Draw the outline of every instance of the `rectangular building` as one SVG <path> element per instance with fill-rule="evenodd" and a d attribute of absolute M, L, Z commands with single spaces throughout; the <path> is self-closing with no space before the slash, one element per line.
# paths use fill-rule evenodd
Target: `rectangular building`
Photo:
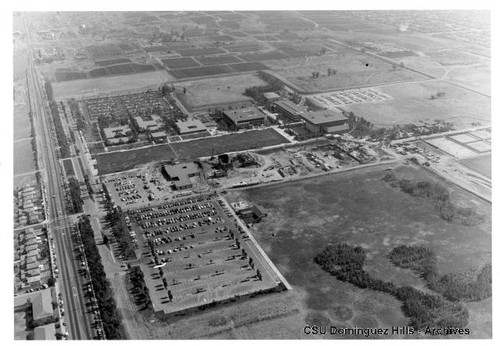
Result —
<path fill-rule="evenodd" d="M 164 165 L 163 167 L 168 179 L 172 181 L 175 189 L 178 190 L 182 190 L 189 189 L 193 187 L 192 183 L 189 178 L 199 175 L 199 170 L 197 165 L 192 162 L 187 162 L 189 163 L 184 163 L 172 165 Z"/>
<path fill-rule="evenodd" d="M 323 111 L 308 112 L 301 114 L 301 118 L 305 121 L 306 127 L 308 130 L 315 134 L 331 134 L 347 132 L 349 129 L 348 123 L 348 119 L 341 113 L 336 111 L 330 110 L 321 110 Z"/>
<path fill-rule="evenodd" d="M 236 129 L 249 128 L 255 126 L 259 126 L 263 124 L 267 116 L 258 109 L 254 107 L 246 107 L 248 108 L 243 108 L 223 111 L 223 117 L 224 119 L 232 129 Z"/>
<path fill-rule="evenodd" d="M 104 132 L 106 139 L 111 139 L 123 137 L 127 137 L 131 134 L 131 130 L 129 126 L 128 125 L 124 125 L 122 126 L 118 126 L 114 127 L 104 128 Z"/>
<path fill-rule="evenodd" d="M 150 117 L 151 119 L 144 120 L 144 118 L 139 116 L 135 117 L 134 118 L 135 121 L 141 132 L 154 132 L 159 130 L 162 124 L 161 118 L 157 115 L 153 114 Z"/>
<path fill-rule="evenodd" d="M 281 114 L 289 119 L 293 121 L 300 121 L 301 119 L 300 115 L 307 112 L 307 108 L 302 106 L 297 105 L 294 103 L 288 100 L 281 100 L 276 102 L 275 102 L 273 106 L 274 110 L 275 111 Z"/>
<path fill-rule="evenodd" d="M 199 120 L 195 119 L 194 120 L 178 121 L 175 123 L 178 131 L 180 135 L 181 135 L 206 132 L 207 130 L 206 126 Z"/>
<path fill-rule="evenodd" d="M 167 136 L 166 132 L 162 131 L 157 131 L 159 132 L 155 132 L 151 133 L 151 139 L 156 143 L 164 142 L 166 140 Z"/>

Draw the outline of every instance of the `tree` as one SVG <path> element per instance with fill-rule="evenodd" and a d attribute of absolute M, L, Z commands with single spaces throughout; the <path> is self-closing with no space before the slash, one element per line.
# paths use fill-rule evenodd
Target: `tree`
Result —
<path fill-rule="evenodd" d="M 56 281 L 57 280 L 53 277 L 50 277 L 47 282 L 47 285 L 51 287 L 53 287 L 55 285 Z"/>
<path fill-rule="evenodd" d="M 173 296 L 171 290 L 168 290 L 167 294 L 170 301 L 174 300 L 173 299 Z"/>

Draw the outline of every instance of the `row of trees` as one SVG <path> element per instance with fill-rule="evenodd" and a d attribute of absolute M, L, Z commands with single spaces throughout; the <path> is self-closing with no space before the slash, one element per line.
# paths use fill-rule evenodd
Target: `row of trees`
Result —
<path fill-rule="evenodd" d="M 393 187 L 399 188 L 402 191 L 413 196 L 429 199 L 435 204 L 437 210 L 442 218 L 447 221 L 470 226 L 480 224 L 484 222 L 484 216 L 478 214 L 473 208 L 467 207 L 461 207 L 456 205 L 451 201 L 449 193 L 447 189 L 436 183 L 425 181 L 416 182 L 408 179 L 403 179 L 399 180 L 394 174 L 387 174 L 383 179 L 383 181 L 388 182 Z"/>
<path fill-rule="evenodd" d="M 390 294 L 403 303 L 402 309 L 405 314 L 410 320 L 410 325 L 416 328 L 420 328 L 431 325 L 438 327 L 454 327 L 458 328 L 465 327 L 468 323 L 468 310 L 461 302 L 452 302 L 446 299 L 441 295 L 425 293 L 410 286 L 397 286 L 390 282 L 372 278 L 370 274 L 362 269 L 366 256 L 363 248 L 358 246 L 356 247 L 343 243 L 328 246 L 313 259 L 321 268 L 342 281 L 348 282 L 360 288 L 366 288 Z"/>
<path fill-rule="evenodd" d="M 429 288 L 441 294 L 446 298 L 452 301 L 457 301 L 461 300 L 470 301 L 479 301 L 491 297 L 492 291 L 491 263 L 484 265 L 477 273 L 473 272 L 469 273 L 452 273 L 440 275 L 437 268 L 437 263 L 435 254 L 427 247 L 423 246 L 410 246 L 402 245 L 393 249 L 388 256 L 388 257 L 393 264 L 399 267 L 412 270 L 424 280 Z"/>
<path fill-rule="evenodd" d="M 77 179 L 70 177 L 68 180 L 68 190 L 69 204 L 68 209 L 69 207 L 69 212 L 73 214 L 80 213 L 82 212 L 83 201 L 81 197 L 81 194 L 80 185 Z"/>
<path fill-rule="evenodd" d="M 135 266 L 130 268 L 129 273 L 129 280 L 133 287 L 132 292 L 135 297 L 135 303 L 140 306 L 140 305 L 144 304 L 144 309 L 152 308 L 151 301 L 149 294 L 149 290 L 144 280 L 144 274 L 139 266 Z"/>
<path fill-rule="evenodd" d="M 125 339 L 125 334 L 122 322 L 122 318 L 117 309 L 112 290 L 109 282 L 106 278 L 106 276 L 97 247 L 94 237 L 94 233 L 88 218 L 84 215 L 78 224 L 78 228 L 80 233 L 85 253 L 95 295 L 99 308 L 102 320 L 104 331 L 107 339 Z"/>
<path fill-rule="evenodd" d="M 116 207 L 117 208 L 111 208 L 107 215 L 107 219 L 111 227 L 113 233 L 119 245 L 121 251 L 125 259 L 134 259 L 136 258 L 132 237 L 129 232 L 129 228 L 126 223 L 125 218 L 120 208 Z"/>
<path fill-rule="evenodd" d="M 51 112 L 54 126 L 56 134 L 57 141 L 60 147 L 60 154 L 61 158 L 66 158 L 70 156 L 69 144 L 63 128 L 58 109 L 56 101 L 50 101 L 49 105 L 50 105 Z"/>
<path fill-rule="evenodd" d="M 262 79 L 267 83 L 267 85 L 261 86 L 252 86 L 245 89 L 243 95 L 250 97 L 256 101 L 260 105 L 265 105 L 264 93 L 269 92 L 275 92 L 280 90 L 284 87 L 284 83 L 278 79 L 264 72 L 259 71 L 258 75 Z"/>

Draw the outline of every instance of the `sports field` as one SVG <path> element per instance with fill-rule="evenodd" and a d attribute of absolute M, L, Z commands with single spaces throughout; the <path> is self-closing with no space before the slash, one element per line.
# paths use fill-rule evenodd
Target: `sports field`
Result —
<path fill-rule="evenodd" d="M 95 155 L 97 162 L 97 167 L 100 174 L 106 174 L 133 169 L 134 167 L 156 161 L 183 160 L 191 160 L 197 158 L 220 154 L 228 152 L 249 150 L 264 147 L 286 143 L 290 142 L 273 129 L 269 128 L 262 130 L 256 130 L 237 133 L 214 137 L 204 138 L 183 142 L 178 142 L 139 149 L 117 152 L 107 153 Z"/>

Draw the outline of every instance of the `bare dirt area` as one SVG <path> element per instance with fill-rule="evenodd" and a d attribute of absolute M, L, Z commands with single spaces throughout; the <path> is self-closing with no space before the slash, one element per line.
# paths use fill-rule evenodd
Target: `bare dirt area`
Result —
<path fill-rule="evenodd" d="M 430 82 L 400 84 L 375 88 L 383 93 L 387 94 L 394 99 L 370 105 L 362 104 L 347 105 L 342 108 L 347 111 L 351 111 L 360 116 L 377 125 L 383 125 L 390 126 L 398 124 L 414 123 L 426 119 L 437 119 L 442 120 L 458 116 L 464 116 L 479 119 L 490 119 L 491 110 L 490 99 L 486 97 L 473 92 L 444 82 L 436 81 L 428 81 Z M 444 92 L 445 96 L 431 100 L 431 95 L 435 95 L 439 92 Z"/>
<path fill-rule="evenodd" d="M 326 245 L 341 242 L 362 246 L 367 253 L 366 270 L 375 277 L 401 284 L 409 284 L 417 288 L 426 286 L 419 277 L 406 270 L 395 270 L 386 257 L 389 251 L 397 245 L 428 245 L 438 256 L 438 267 L 442 273 L 459 272 L 481 266 L 491 258 L 491 205 L 459 189 L 447 184 L 438 177 L 422 169 L 411 166 L 400 166 L 394 169 L 394 174 L 410 179 L 434 181 L 446 186 L 457 205 L 473 207 L 486 218 L 484 223 L 473 227 L 450 223 L 443 220 L 436 211 L 434 205 L 422 199 L 410 196 L 380 181 L 386 173 L 379 168 L 373 168 L 282 185 L 264 187 L 228 194 L 228 199 L 241 197 L 257 205 L 268 213 L 268 217 L 251 231 L 271 259 L 300 296 L 301 313 L 308 319 L 319 321 L 324 325 L 372 327 L 390 327 L 394 325 L 405 325 L 407 321 L 401 311 L 399 302 L 388 295 L 358 288 L 338 280 L 324 272 L 313 261 L 314 256 Z M 491 335 L 491 305 L 485 301 L 481 308 L 473 309 L 471 321 L 472 339 Z"/>
<path fill-rule="evenodd" d="M 190 108 L 196 108 L 207 105 L 225 103 L 243 101 L 247 101 L 251 98 L 242 95 L 245 89 L 251 86 L 264 85 L 266 83 L 256 76 L 251 74 L 235 76 L 185 82 L 177 84 L 181 88 L 186 87 L 186 95 L 181 94 L 177 96 Z"/>
<path fill-rule="evenodd" d="M 270 61 L 265 63 L 270 67 L 278 74 L 291 82 L 305 92 L 318 92 L 346 88 L 351 88 L 395 82 L 422 80 L 428 79 L 426 77 L 405 69 L 393 69 L 391 65 L 369 56 L 351 50 L 348 52 L 317 57 L 294 58 L 292 59 Z M 336 74 L 328 76 L 327 72 L 329 68 L 336 69 Z M 312 72 L 318 71 L 321 75 L 317 78 L 312 78 Z"/>
<path fill-rule="evenodd" d="M 91 97 L 116 94 L 121 94 L 128 91 L 141 91 L 150 88 L 157 89 L 162 83 L 174 81 L 174 78 L 164 71 L 156 71 L 130 75 L 96 78 L 70 81 L 58 83 L 53 83 L 54 98 L 59 99 L 77 98 L 86 97 Z"/>

